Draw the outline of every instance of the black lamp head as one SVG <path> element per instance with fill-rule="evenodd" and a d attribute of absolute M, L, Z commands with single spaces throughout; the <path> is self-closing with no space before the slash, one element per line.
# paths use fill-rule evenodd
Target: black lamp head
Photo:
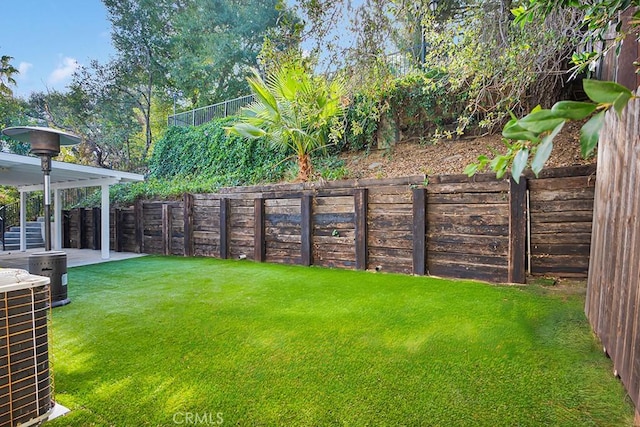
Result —
<path fill-rule="evenodd" d="M 30 126 L 23 126 L 19 127 L 11 127 L 3 129 L 2 133 L 18 141 L 29 143 L 31 146 L 31 153 L 41 156 L 45 155 L 54 156 L 59 154 L 61 145 L 74 145 L 80 143 L 81 139 L 77 136 L 63 131 L 51 128 Z"/>

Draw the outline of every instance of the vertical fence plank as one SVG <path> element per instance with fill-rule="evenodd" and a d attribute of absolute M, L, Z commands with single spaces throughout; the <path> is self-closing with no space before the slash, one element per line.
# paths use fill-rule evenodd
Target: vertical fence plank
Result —
<path fill-rule="evenodd" d="M 185 193 L 183 197 L 183 216 L 184 248 L 184 256 L 193 256 L 194 251 L 193 246 L 193 228 L 194 216 L 193 212 L 194 208 L 194 199 L 193 195 L 189 193 Z"/>
<path fill-rule="evenodd" d="M 63 224 L 62 231 L 63 229 L 63 236 L 62 240 L 63 244 L 63 248 L 71 248 L 71 217 L 72 219 L 71 211 L 65 209 L 62 216 Z"/>
<path fill-rule="evenodd" d="M 123 216 L 122 209 L 118 208 L 115 208 L 113 213 L 114 223 L 113 231 L 114 235 L 114 244 L 113 250 L 117 252 L 122 252 L 123 228 Z"/>
<path fill-rule="evenodd" d="M 92 210 L 92 250 L 101 250 L 101 209 L 98 207 L 94 207 Z"/>
<path fill-rule="evenodd" d="M 229 236 L 228 232 L 229 228 L 229 221 L 230 207 L 228 198 L 220 198 L 219 225 L 219 255 L 221 259 L 227 259 L 229 255 Z"/>
<path fill-rule="evenodd" d="M 263 198 L 256 198 L 254 201 L 254 229 L 255 227 L 254 236 L 254 259 L 259 262 L 264 262 L 266 257 L 265 234 L 265 226 L 264 222 L 265 216 L 265 206 Z"/>
<path fill-rule="evenodd" d="M 170 255 L 172 252 L 172 229 L 171 225 L 172 215 L 172 206 L 164 203 L 162 205 L 162 246 L 164 255 Z"/>
<path fill-rule="evenodd" d="M 427 262 L 426 243 L 426 214 L 427 190 L 424 188 L 418 188 L 412 190 L 413 196 L 413 208 L 412 212 L 413 220 L 413 274 L 420 275 L 425 275 Z"/>
<path fill-rule="evenodd" d="M 527 233 L 526 212 L 527 208 L 526 199 L 527 180 L 523 175 L 517 184 L 512 178 L 509 180 L 510 184 L 509 198 L 510 204 L 509 227 L 509 248 L 508 271 L 508 281 L 511 283 L 526 283 L 526 231 Z"/>
<path fill-rule="evenodd" d="M 134 207 L 135 229 L 135 245 L 137 253 L 144 253 L 144 208 L 142 200 L 136 200 Z"/>
<path fill-rule="evenodd" d="M 83 208 L 78 208 L 78 217 L 79 221 L 78 232 L 77 245 L 77 249 L 83 249 L 85 244 L 86 236 L 87 232 L 86 215 L 86 210 Z"/>
<path fill-rule="evenodd" d="M 365 188 L 360 188 L 355 190 L 354 196 L 355 218 L 355 241 L 356 263 L 356 269 L 361 270 L 367 269 L 368 259 L 367 232 L 367 220 L 368 190 Z"/>
<path fill-rule="evenodd" d="M 595 192 L 593 226 L 591 243 L 590 262 L 585 311 L 593 328 L 613 362 L 614 370 L 619 376 L 629 395 L 636 405 L 636 425 L 640 425 L 638 410 L 640 406 L 640 315 L 640 292 L 638 288 L 640 281 L 640 202 L 638 196 L 640 189 L 640 151 L 637 143 L 640 124 L 640 102 L 634 100 L 625 108 L 620 117 L 612 111 L 607 113 L 598 144 L 597 178 Z"/>
<path fill-rule="evenodd" d="M 312 237 L 313 227 L 312 220 L 313 198 L 311 195 L 306 194 L 301 197 L 301 264 L 305 266 L 309 266 L 313 263 L 312 256 Z"/>

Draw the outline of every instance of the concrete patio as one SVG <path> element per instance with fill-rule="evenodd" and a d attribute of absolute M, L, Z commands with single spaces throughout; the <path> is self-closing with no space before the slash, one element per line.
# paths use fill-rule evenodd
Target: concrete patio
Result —
<path fill-rule="evenodd" d="M 81 249 L 72 249 L 68 248 L 63 250 L 67 255 L 67 268 L 73 267 L 134 258 L 147 255 L 145 254 L 134 253 L 126 252 L 109 252 L 109 259 L 103 259 L 101 250 Z M 18 268 L 28 270 L 29 260 L 29 256 L 35 252 L 44 252 L 43 248 L 29 249 L 25 252 L 17 251 L 0 251 L 0 268 Z"/>

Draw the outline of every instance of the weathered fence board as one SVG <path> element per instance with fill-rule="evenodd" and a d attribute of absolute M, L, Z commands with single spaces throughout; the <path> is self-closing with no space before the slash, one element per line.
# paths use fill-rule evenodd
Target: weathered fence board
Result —
<path fill-rule="evenodd" d="M 266 199 L 264 202 L 264 222 L 265 260 L 268 262 L 272 262 L 292 264 L 302 264 L 302 258 L 301 252 L 302 246 L 302 226 L 301 199 Z"/>
<path fill-rule="evenodd" d="M 369 192 L 369 197 L 367 209 L 367 255 L 369 268 L 374 268 L 378 271 L 395 272 L 409 274 L 414 273 L 414 237 L 413 233 L 414 227 L 414 211 L 412 191 L 407 185 L 387 185 Z"/>
<path fill-rule="evenodd" d="M 472 182 L 464 176 L 448 177 L 448 183 L 427 185 L 427 269 L 429 274 L 448 277 L 470 278 L 506 282 L 509 278 L 509 264 L 508 260 L 509 250 L 509 181 Z M 471 202 L 465 203 L 468 198 Z"/>
<path fill-rule="evenodd" d="M 595 179 L 595 167 L 582 168 L 583 176 L 552 176 L 529 180 L 530 204 L 530 270 L 532 274 L 549 275 L 568 277 L 587 277 L 589 261 L 590 233 L 592 226 Z"/>
<path fill-rule="evenodd" d="M 613 111 L 607 113 L 604 126 L 600 133 L 598 152 L 598 178 L 595 184 L 593 235 L 591 243 L 587 296 L 585 311 L 594 330 L 613 361 L 615 371 L 638 409 L 640 402 L 640 290 L 640 214 L 640 145 L 637 140 L 640 127 L 640 100 L 634 99 L 625 109 L 619 119 Z M 636 419 L 640 418 L 637 411 Z"/>
<path fill-rule="evenodd" d="M 355 268 L 356 264 L 356 250 L 355 205 L 353 196 L 330 196 L 328 197 L 314 197 L 312 203 L 312 258 L 315 265 L 330 267 Z"/>

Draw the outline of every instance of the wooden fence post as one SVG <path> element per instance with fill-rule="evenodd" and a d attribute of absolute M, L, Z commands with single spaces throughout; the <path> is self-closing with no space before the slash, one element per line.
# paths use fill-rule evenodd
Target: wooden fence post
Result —
<path fill-rule="evenodd" d="M 265 226 L 264 222 L 265 210 L 264 198 L 256 198 L 254 201 L 254 260 L 260 262 L 264 262 L 266 258 L 265 237 Z"/>
<path fill-rule="evenodd" d="M 171 224 L 172 210 L 172 206 L 164 203 L 162 205 L 162 239 L 163 255 L 170 255 L 172 252 L 172 228 Z"/>
<path fill-rule="evenodd" d="M 62 248 L 70 248 L 71 246 L 70 242 L 71 240 L 70 232 L 71 228 L 71 211 L 67 210 L 63 210 L 62 215 L 62 219 L 63 223 L 62 230 L 63 234 L 62 239 Z"/>
<path fill-rule="evenodd" d="M 86 236 L 86 210 L 83 208 L 78 208 L 78 230 L 77 249 L 83 249 L 85 244 Z"/>
<path fill-rule="evenodd" d="M 527 181 L 526 177 L 521 176 L 518 184 L 510 177 L 509 203 L 510 201 L 509 229 L 509 240 L 508 281 L 511 283 L 526 283 L 526 245 L 527 223 L 527 203 L 526 199 Z"/>
<path fill-rule="evenodd" d="M 365 188 L 355 189 L 354 197 L 355 219 L 355 245 L 356 269 L 360 270 L 364 270 L 367 268 L 368 260 L 367 231 L 367 217 L 368 195 L 368 190 Z"/>
<path fill-rule="evenodd" d="M 230 204 L 228 198 L 222 198 L 218 200 L 220 201 L 219 236 L 220 241 L 219 244 L 219 255 L 221 259 L 227 259 L 229 255 L 229 237 L 228 233 L 229 227 L 229 222 Z"/>
<path fill-rule="evenodd" d="M 183 225 L 184 245 L 183 254 L 188 257 L 193 255 L 193 221 L 194 199 L 193 195 L 189 193 L 185 193 L 183 197 Z"/>
<path fill-rule="evenodd" d="M 122 210 L 118 208 L 115 208 L 112 215 L 114 223 L 113 231 L 114 241 L 113 250 L 117 252 L 121 252 L 122 240 L 123 237 L 122 232 Z"/>
<path fill-rule="evenodd" d="M 144 253 L 144 208 L 142 200 L 136 200 L 134 207 L 135 229 L 135 241 L 137 253 Z"/>
<path fill-rule="evenodd" d="M 312 221 L 313 197 L 308 194 L 304 194 L 301 199 L 301 265 L 308 266 L 312 265 L 312 232 L 313 228 Z"/>
<path fill-rule="evenodd" d="M 413 215 L 413 274 L 420 275 L 425 275 L 427 262 L 426 239 L 426 233 L 427 191 L 425 188 L 417 188 L 412 190 L 413 196 L 413 207 L 412 211 Z"/>
<path fill-rule="evenodd" d="M 92 235 L 93 233 L 92 240 L 93 244 L 92 249 L 95 250 L 100 250 L 102 242 L 101 241 L 101 209 L 98 207 L 94 207 L 92 210 Z"/>

